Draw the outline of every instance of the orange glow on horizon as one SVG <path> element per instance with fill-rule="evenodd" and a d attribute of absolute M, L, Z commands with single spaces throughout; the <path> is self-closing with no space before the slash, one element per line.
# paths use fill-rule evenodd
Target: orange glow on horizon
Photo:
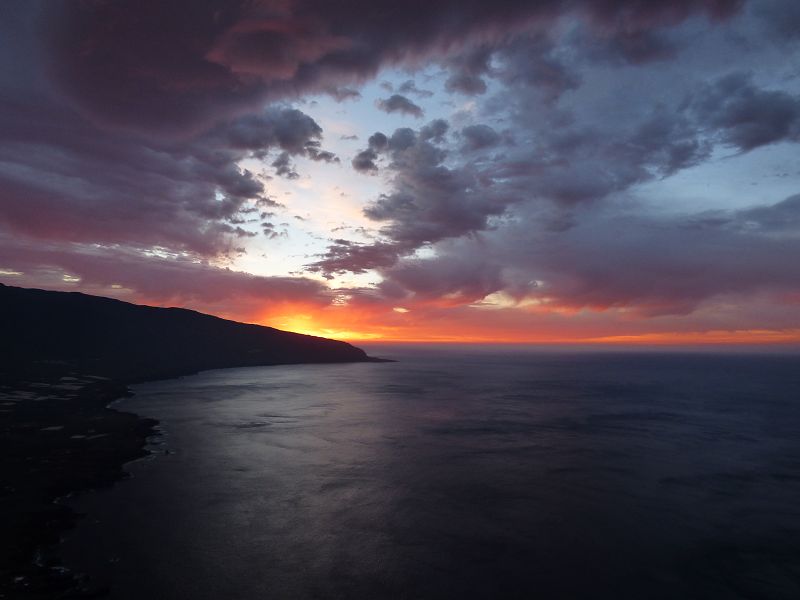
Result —
<path fill-rule="evenodd" d="M 483 314 L 461 315 L 462 319 L 429 314 L 417 308 L 399 312 L 384 305 L 362 307 L 340 306 L 294 306 L 284 305 L 278 310 L 266 310 L 253 322 L 293 332 L 354 342 L 505 344 L 600 345 L 606 346 L 625 345 L 675 346 L 684 345 L 741 345 L 800 344 L 800 329 L 771 330 L 765 329 L 712 330 L 704 331 L 647 331 L 647 320 L 640 320 L 642 332 L 618 334 L 613 324 L 595 325 L 588 331 L 563 330 L 552 324 L 540 327 L 495 324 Z"/>
<path fill-rule="evenodd" d="M 614 321 L 608 311 L 581 310 L 552 306 L 546 312 L 541 306 L 506 309 L 442 306 L 428 302 L 398 306 L 379 302 L 371 303 L 328 304 L 280 301 L 267 306 L 242 303 L 238 307 L 222 306 L 187 307 L 229 319 L 263 325 L 297 333 L 358 343 L 380 342 L 391 343 L 444 344 L 593 345 L 606 347 L 623 346 L 771 346 L 800 346 L 800 328 L 774 329 L 718 329 L 679 331 L 654 331 L 652 321 L 646 318 L 629 318 L 624 323 L 626 331 L 621 331 L 620 321 Z M 183 304 L 179 302 L 154 302 L 136 298 L 150 305 L 172 306 Z M 575 323 L 580 314 L 593 317 L 586 322 Z M 523 321 L 526 316 L 535 320 Z"/>

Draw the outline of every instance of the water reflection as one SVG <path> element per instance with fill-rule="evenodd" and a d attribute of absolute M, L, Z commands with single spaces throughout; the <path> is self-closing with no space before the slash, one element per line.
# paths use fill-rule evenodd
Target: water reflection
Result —
<path fill-rule="evenodd" d="M 209 372 L 186 379 L 142 385 L 126 406 L 163 421 L 170 454 L 132 465 L 135 478 L 108 492 L 81 497 L 79 507 L 91 515 L 66 544 L 71 563 L 111 582 L 115 598 L 387 598 L 537 597 L 692 598 L 795 598 L 800 596 L 800 407 L 797 402 L 800 379 L 797 359 L 776 357 L 482 353 L 431 351 L 406 354 L 398 363 L 257 368 Z"/>

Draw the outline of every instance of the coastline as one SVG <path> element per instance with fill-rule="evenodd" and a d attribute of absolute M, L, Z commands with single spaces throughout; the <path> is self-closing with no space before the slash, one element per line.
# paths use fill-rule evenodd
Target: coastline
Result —
<path fill-rule="evenodd" d="M 42 600 L 54 598 L 103 598 L 109 591 L 96 587 L 87 574 L 72 572 L 63 566 L 58 548 L 64 532 L 75 527 L 83 516 L 59 500 L 79 493 L 110 487 L 127 477 L 126 464 L 151 454 L 146 448 L 148 438 L 156 434 L 157 420 L 109 407 L 116 400 L 133 395 L 128 385 L 184 377 L 207 369 L 162 369 L 108 376 L 82 373 L 68 363 L 11 364 L 0 373 L 0 527 L 5 541 L 0 550 L 0 600 L 11 598 Z M 394 362 L 386 359 L 367 357 L 363 362 Z M 230 368 L 268 365 L 225 365 L 211 368 Z"/>
<path fill-rule="evenodd" d="M 81 516 L 58 500 L 76 493 L 109 487 L 126 476 L 124 464 L 150 454 L 145 448 L 146 440 L 156 432 L 157 421 L 108 407 L 111 402 L 131 394 L 126 383 L 99 376 L 47 369 L 0 375 L 0 447 L 3 478 L 0 490 L 0 524 L 4 534 L 4 543 L 0 552 L 0 598 L 50 598 L 54 597 L 89 598 L 104 594 L 104 590 L 94 589 L 86 576 L 70 572 L 62 566 L 57 549 L 63 532 L 75 526 Z"/>

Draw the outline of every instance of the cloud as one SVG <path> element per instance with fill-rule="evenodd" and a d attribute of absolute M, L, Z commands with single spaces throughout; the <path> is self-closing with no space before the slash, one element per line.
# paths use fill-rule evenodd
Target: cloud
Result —
<path fill-rule="evenodd" d="M 348 100 L 357 100 L 361 98 L 361 93 L 355 89 L 344 87 L 331 87 L 326 90 L 328 94 L 334 98 L 338 102 L 342 102 Z"/>
<path fill-rule="evenodd" d="M 301 303 L 323 307 L 332 301 L 332 293 L 321 282 L 299 277 L 262 277 L 214 266 L 191 259 L 159 257 L 116 246 L 102 246 L 47 242 L 34 243 L 11 239 L 0 233 L 4 260 L 16 264 L 23 275 L 5 282 L 12 285 L 44 286 L 53 289 L 74 290 L 77 284 L 64 283 L 64 274 L 78 280 L 81 289 L 100 294 L 117 296 L 130 301 L 191 307 L 242 319 L 257 320 L 266 307 L 282 303 Z"/>
<path fill-rule="evenodd" d="M 299 178 L 299 174 L 294 169 L 288 152 L 284 151 L 278 155 L 271 165 L 275 170 L 276 174 L 287 179 L 293 180 Z"/>
<path fill-rule="evenodd" d="M 757 16 L 763 19 L 772 37 L 791 42 L 796 42 L 800 37 L 800 6 L 795 2 L 783 0 L 764 0 L 754 5 L 754 10 Z"/>
<path fill-rule="evenodd" d="M 459 55 L 450 58 L 446 64 L 450 73 L 445 83 L 445 89 L 450 92 L 455 92 L 470 96 L 482 95 L 487 91 L 487 85 L 482 77 L 490 72 L 490 65 L 493 49 L 486 45 L 478 45 Z"/>
<path fill-rule="evenodd" d="M 306 153 L 322 136 L 322 128 L 309 116 L 297 109 L 271 107 L 262 112 L 248 115 L 221 124 L 203 136 L 203 140 L 215 141 L 220 140 L 233 150 L 261 151 L 273 147 L 277 147 L 294 155 Z"/>
<path fill-rule="evenodd" d="M 613 265 L 650 244 L 649 229 L 666 256 L 670 242 L 705 253 L 702 235 L 686 233 L 699 223 L 692 218 L 661 221 L 645 214 L 624 216 L 637 236 L 629 237 L 618 233 L 617 216 L 610 217 L 604 208 L 636 193 L 637 186 L 667 178 L 708 162 L 719 145 L 732 145 L 743 151 L 782 141 L 797 141 L 796 98 L 790 92 L 758 88 L 749 76 L 732 75 L 695 86 L 695 79 L 679 80 L 664 66 L 641 72 L 642 64 L 658 64 L 654 57 L 611 62 L 599 68 L 545 36 L 514 37 L 508 44 L 478 47 L 468 62 L 470 73 L 502 82 L 503 88 L 484 103 L 481 113 L 458 117 L 467 121 L 457 135 L 458 147 L 445 138 L 402 127 L 390 135 L 385 150 L 370 146 L 361 156 L 363 169 L 375 173 L 379 156 L 391 188 L 367 204 L 363 214 L 380 225 L 380 238 L 370 245 L 337 244 L 310 268 L 329 274 L 375 267 L 395 294 L 415 287 L 411 283 L 417 265 L 438 265 L 437 273 L 420 279 L 434 283 L 432 295 L 466 297 L 492 288 L 487 282 L 498 283 L 497 290 L 518 297 L 543 293 L 536 282 L 543 279 L 520 265 L 511 250 L 485 268 L 502 273 L 498 278 L 484 277 L 483 245 L 475 262 L 476 286 L 464 280 L 445 292 L 448 271 L 468 277 L 468 272 L 447 250 L 490 244 L 520 229 L 532 228 L 559 247 L 585 249 L 580 237 L 597 240 L 586 256 L 570 255 L 550 270 L 541 259 L 545 273 L 570 273 L 570 262 L 594 261 L 610 273 L 607 280 L 621 282 L 603 295 L 603 281 L 577 276 L 571 284 L 564 277 L 550 276 L 550 293 L 564 306 L 635 306 L 653 313 L 692 310 L 705 299 L 727 293 L 753 293 L 771 286 L 759 283 L 725 286 L 721 280 L 707 289 L 701 281 L 683 282 L 684 294 L 645 282 L 664 291 L 631 293 L 637 281 L 648 282 L 648 265 L 634 270 L 624 286 Z M 759 244 L 763 253 L 758 269 L 776 282 L 782 278 L 765 264 L 771 252 L 787 251 L 792 242 L 728 226 L 711 231 L 734 254 L 736 245 Z M 656 6 L 657 18 L 632 9 L 620 12 L 633 31 L 644 31 L 655 23 L 679 23 L 690 6 L 674 10 L 665 4 Z M 619 78 L 632 87 L 623 107 L 611 100 L 607 87 Z M 547 256 L 553 250 L 534 242 L 514 248 L 520 257 Z M 596 248 L 617 247 L 627 242 L 624 252 L 597 255 Z M 432 250 L 439 258 L 428 261 L 414 258 L 420 249 Z M 775 222 L 790 223 L 787 211 L 771 211 Z M 725 16 L 733 7 L 708 8 L 711 16 Z M 481 119 L 503 124 L 503 135 Z M 642 249 L 642 260 L 659 261 Z M 582 83 L 590 75 L 593 86 L 585 89 Z M 688 253 L 682 268 L 691 273 Z M 643 79 L 653 87 L 634 87 Z M 595 299 L 585 290 L 598 290 Z M 607 40 L 621 33 L 615 28 Z M 735 216 L 741 225 L 745 214 Z"/>
<path fill-rule="evenodd" d="M 59 1 L 35 3 L 33 10 L 41 11 L 41 30 L 35 38 L 43 40 L 52 78 L 64 94 L 95 122 L 166 136 L 204 129 L 215 120 L 253 109 L 260 104 L 309 92 L 323 92 L 355 85 L 375 75 L 382 67 L 414 64 L 453 55 L 474 43 L 499 43 L 513 33 L 532 28 L 547 28 L 569 13 L 605 31 L 640 31 L 678 23 L 694 14 L 706 14 L 714 18 L 728 17 L 742 4 L 737 0 L 680 0 L 642 3 L 638 0 L 562 3 L 554 0 L 532 3 L 526 0 L 421 2 L 414 0 L 399 11 L 386 0 L 375 0 L 366 11 L 362 3 L 333 3 L 316 0 L 288 0 L 279 4 L 241 0 L 176 0 L 169 3 L 132 4 Z M 479 74 L 457 73 L 448 84 L 448 89 L 477 92 Z"/>
<path fill-rule="evenodd" d="M 555 44 L 545 35 L 535 35 L 531 36 L 520 36 L 497 49 L 494 54 L 498 65 L 492 74 L 508 85 L 525 85 L 535 89 L 548 102 L 553 103 L 566 92 L 577 88 L 581 82 L 580 76 L 559 57 Z"/>
<path fill-rule="evenodd" d="M 356 155 L 351 163 L 355 170 L 362 173 L 376 173 L 378 170 L 377 162 L 379 153 L 384 151 L 388 147 L 389 141 L 387 137 L 381 132 L 377 132 L 368 138 L 368 147 Z"/>
<path fill-rule="evenodd" d="M 719 134 L 723 142 L 746 152 L 761 146 L 782 141 L 800 141 L 800 97 L 783 91 L 761 89 L 753 85 L 751 74 L 738 72 L 721 78 L 706 87 L 691 100 L 691 109 L 701 125 Z"/>
<path fill-rule="evenodd" d="M 379 242 L 372 244 L 362 244 L 343 239 L 334 239 L 324 254 L 318 256 L 319 260 L 309 265 L 308 270 L 312 272 L 319 272 L 329 279 L 336 273 L 350 272 L 360 274 L 372 269 L 388 267 L 395 263 L 402 250 L 395 244 Z"/>
<path fill-rule="evenodd" d="M 471 96 L 484 94 L 487 90 L 487 86 L 485 82 L 481 77 L 474 75 L 470 75 L 463 72 L 456 72 L 447 79 L 445 83 L 445 88 L 451 92 L 457 92 L 462 94 Z"/>
<path fill-rule="evenodd" d="M 556 106 L 546 103 L 536 114 L 528 110 L 540 93 L 522 80 L 512 92 L 521 112 L 512 112 L 508 136 L 501 136 L 493 127 L 481 123 L 465 126 L 459 131 L 461 157 L 449 151 L 446 138 L 447 124 L 434 122 L 419 129 L 401 128 L 388 137 L 381 133 L 372 137 L 368 148 L 357 154 L 352 166 L 363 173 L 377 173 L 379 157 L 384 156 L 391 189 L 365 206 L 364 216 L 380 224 L 380 265 L 445 241 L 502 228 L 511 208 L 520 204 L 540 205 L 546 202 L 561 208 L 561 213 L 579 204 L 598 203 L 633 186 L 673 174 L 703 162 L 710 156 L 712 146 L 679 107 L 658 106 L 637 114 L 625 114 L 622 122 L 610 120 L 584 122 L 574 117 L 564 123 Z M 353 269 L 363 269 L 368 250 L 360 245 L 355 249 L 340 244 L 333 254 L 313 263 L 312 268 L 329 274 L 347 271 L 347 254 L 351 252 Z M 549 226 L 557 230 L 571 227 L 570 220 L 561 217 L 550 220 Z M 480 157 L 480 151 L 492 148 L 492 158 Z"/>
<path fill-rule="evenodd" d="M 398 113 L 411 115 L 417 118 L 424 117 L 424 112 L 420 107 L 404 96 L 398 94 L 394 94 L 386 99 L 378 99 L 375 104 L 379 109 L 387 113 Z"/>
<path fill-rule="evenodd" d="M 378 167 L 376 163 L 378 156 L 377 152 L 371 148 L 367 148 L 356 155 L 351 162 L 352 165 L 355 170 L 362 173 L 374 173 L 378 171 Z"/>
<path fill-rule="evenodd" d="M 448 297 L 462 304 L 479 301 L 491 294 L 504 293 L 511 301 L 532 303 L 541 310 L 624 309 L 638 316 L 680 315 L 692 313 L 713 299 L 763 293 L 800 294 L 800 266 L 794 258 L 800 250 L 800 197 L 794 196 L 772 205 L 734 211 L 719 211 L 670 216 L 633 213 L 621 206 L 586 209 L 574 213 L 572 226 L 564 230 L 550 230 L 545 219 L 529 214 L 500 231 L 484 233 L 480 239 L 461 238 L 439 246 L 435 258 L 405 258 L 383 271 L 386 286 L 396 294 L 419 299 Z"/>
<path fill-rule="evenodd" d="M 399 86 L 397 91 L 401 94 L 411 94 L 416 96 L 420 98 L 429 98 L 434 95 L 432 91 L 418 88 L 413 80 L 407 80 Z"/>
<path fill-rule="evenodd" d="M 461 131 L 461 135 L 464 140 L 463 149 L 466 151 L 474 151 L 494 146 L 501 140 L 500 136 L 492 127 L 482 124 L 464 127 Z"/>
<path fill-rule="evenodd" d="M 653 62 L 664 61 L 674 58 L 679 51 L 679 47 L 663 32 L 649 31 L 632 31 L 630 32 L 619 32 L 610 37 L 606 38 L 591 36 L 585 42 L 585 51 L 591 54 L 595 60 L 606 60 L 612 62 L 621 62 L 636 65 L 642 65 Z"/>
<path fill-rule="evenodd" d="M 40 95 L 30 95 L 24 105 L 8 98 L 0 119 L 5 135 L 0 150 L 0 223 L 12 231 L 45 239 L 58 239 L 67 241 L 129 244 L 139 247 L 155 246 L 209 256 L 230 251 L 232 239 L 248 234 L 239 224 L 254 218 L 256 203 L 269 201 L 262 180 L 237 164 L 248 155 L 262 158 L 273 151 L 279 154 L 273 165 L 285 176 L 293 172 L 289 165 L 289 156 L 306 156 L 320 160 L 335 160 L 334 156 L 318 147 L 321 129 L 310 117 L 292 108 L 275 108 L 222 123 L 209 131 L 179 142 L 131 137 L 123 133 L 99 130 L 80 116 Z"/>
<path fill-rule="evenodd" d="M 443 121 L 434 121 L 417 132 L 409 128 L 398 128 L 390 137 L 378 132 L 370 138 L 369 147 L 357 155 L 353 162 L 354 168 L 363 172 L 373 172 L 378 169 L 375 161 L 380 154 L 386 156 L 391 177 L 392 189 L 367 205 L 363 212 L 368 219 L 386 224 L 379 230 L 384 239 L 367 246 L 337 241 L 321 259 L 310 266 L 311 270 L 329 274 L 349 271 L 362 272 L 366 269 L 391 265 L 400 256 L 412 253 L 420 247 L 487 228 L 491 217 L 501 215 L 515 197 L 506 195 L 504 186 L 493 186 L 491 179 L 485 179 L 477 167 L 469 165 L 451 169 L 443 164 L 447 154 L 438 144 L 443 142 L 448 125 Z"/>
<path fill-rule="evenodd" d="M 435 119 L 421 128 L 419 134 L 420 138 L 424 141 L 431 141 L 438 144 L 445 142 L 445 137 L 450 128 L 449 123 L 443 119 Z"/>
<path fill-rule="evenodd" d="M 415 315 L 447 306 L 465 312 L 505 303 L 519 312 L 578 311 L 585 324 L 596 311 L 614 312 L 615 327 L 647 315 L 663 324 L 674 315 L 698 314 L 744 297 L 797 298 L 798 198 L 739 210 L 705 210 L 698 190 L 698 209 L 682 214 L 667 201 L 657 211 L 637 195 L 666 179 L 663 189 L 684 191 L 703 166 L 724 168 L 716 158 L 727 148 L 743 154 L 772 144 L 800 142 L 800 101 L 791 83 L 792 3 L 769 2 L 747 8 L 721 32 L 704 21 L 730 18 L 743 4 L 736 0 L 612 0 L 575 2 L 514 0 L 408 3 L 399 11 L 379 0 L 371 4 L 310 0 L 262 1 L 180 0 L 171 3 L 19 2 L 4 27 L 0 60 L 0 229 L 5 267 L 47 280 L 69 272 L 101 290 L 118 283 L 140 298 L 175 298 L 204 307 L 246 304 L 252 315 L 263 298 L 328 306 L 328 292 L 318 282 L 300 278 L 258 278 L 217 268 L 255 234 L 269 239 L 288 235 L 269 194 L 270 174 L 296 179 L 305 161 L 336 162 L 340 159 L 323 146 L 323 130 L 313 117 L 285 103 L 307 94 L 327 94 L 339 102 L 358 99 L 360 86 L 388 66 L 417 72 L 433 63 L 445 69 L 436 79 L 462 108 L 449 119 L 372 135 L 350 161 L 357 172 L 382 176 L 362 183 L 375 194 L 361 200 L 376 237 L 336 238 L 308 269 L 325 276 L 376 271 L 383 283 L 353 302 L 400 302 Z M 380 109 L 421 119 L 423 110 L 412 101 L 432 96 L 412 79 L 387 87 Z M 746 73 L 772 52 L 786 55 L 786 66 Z M 564 326 L 565 318 L 550 316 L 548 327 Z M 734 56 L 741 72 L 728 73 Z"/>

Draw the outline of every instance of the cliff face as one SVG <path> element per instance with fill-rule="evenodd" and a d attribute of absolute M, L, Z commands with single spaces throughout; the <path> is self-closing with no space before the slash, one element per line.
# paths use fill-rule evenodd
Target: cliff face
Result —
<path fill-rule="evenodd" d="M 102 375 L 130 381 L 175 375 L 213 368 L 281 364 L 355 362 L 370 360 L 364 351 L 344 342 L 287 332 L 268 327 L 235 322 L 185 309 L 142 306 L 111 299 L 83 294 L 18 288 L 0 284 L 0 356 L 5 368 L 38 364 L 62 365 L 82 373 Z"/>

